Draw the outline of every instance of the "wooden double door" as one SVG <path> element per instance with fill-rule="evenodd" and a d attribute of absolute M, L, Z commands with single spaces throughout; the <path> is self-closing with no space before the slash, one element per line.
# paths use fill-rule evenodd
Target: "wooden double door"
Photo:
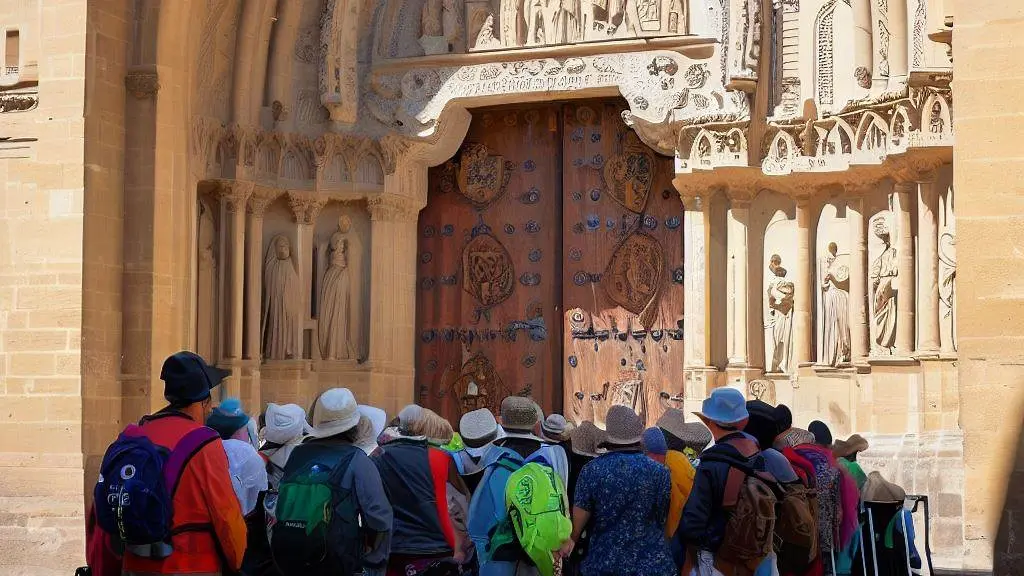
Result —
<path fill-rule="evenodd" d="M 672 188 L 673 162 L 644 146 L 620 118 L 621 101 L 590 101 L 476 112 L 465 143 L 452 160 L 430 171 L 428 204 L 419 217 L 418 236 L 416 379 L 420 402 L 456 422 L 464 412 L 485 406 L 496 413 L 504 396 L 531 395 L 547 413 L 560 412 L 573 421 L 591 420 L 603 426 L 607 408 L 616 403 L 629 405 L 653 423 L 666 406 L 681 404 L 683 380 L 683 263 L 682 204 Z"/>

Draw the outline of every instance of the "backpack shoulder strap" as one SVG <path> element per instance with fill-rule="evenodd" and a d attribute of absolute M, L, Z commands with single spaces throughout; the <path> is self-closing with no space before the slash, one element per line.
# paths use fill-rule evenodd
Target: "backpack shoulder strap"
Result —
<path fill-rule="evenodd" d="M 169 494 L 173 497 L 187 463 L 206 445 L 220 438 L 217 432 L 207 426 L 201 426 L 187 433 L 174 447 L 163 467 L 165 485 Z"/>

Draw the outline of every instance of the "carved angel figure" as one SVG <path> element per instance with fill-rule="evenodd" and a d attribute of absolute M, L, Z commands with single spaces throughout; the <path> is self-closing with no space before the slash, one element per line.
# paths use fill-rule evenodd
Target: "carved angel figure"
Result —
<path fill-rule="evenodd" d="M 894 284 L 898 274 L 897 250 L 891 246 L 889 228 L 884 217 L 874 219 L 873 232 L 884 243 L 885 249 L 872 264 L 870 275 L 872 286 L 873 319 L 875 327 L 875 341 L 880 347 L 891 351 L 895 343 L 897 314 L 896 301 L 898 291 Z"/>
<path fill-rule="evenodd" d="M 781 264 L 781 257 L 777 254 L 773 254 L 770 259 L 768 267 L 771 273 L 771 278 L 766 292 L 768 309 L 768 321 L 765 328 L 771 328 L 771 337 L 773 345 L 773 355 L 768 360 L 769 372 L 789 372 L 792 354 L 792 316 L 795 287 L 792 281 L 786 279 L 787 271 Z"/>
<path fill-rule="evenodd" d="M 849 305 L 849 268 L 837 260 L 837 244 L 831 241 L 828 246 L 828 253 L 823 261 L 824 277 L 821 284 L 823 320 L 822 343 L 820 363 L 835 366 L 850 360 L 850 348 Z"/>
<path fill-rule="evenodd" d="M 290 359 L 299 358 L 301 354 L 298 339 L 298 325 L 300 310 L 300 283 L 292 257 L 290 241 L 287 236 L 280 234 L 273 237 L 267 250 L 264 267 L 264 289 L 261 339 L 264 358 L 269 360 Z"/>
<path fill-rule="evenodd" d="M 326 360 L 343 360 L 353 358 L 357 355 L 352 342 L 352 282 L 349 265 L 349 242 L 348 235 L 351 228 L 351 220 L 343 215 L 339 221 L 338 230 L 332 234 L 327 246 L 328 260 L 329 264 L 324 274 L 318 306 L 318 332 L 321 357 Z"/>

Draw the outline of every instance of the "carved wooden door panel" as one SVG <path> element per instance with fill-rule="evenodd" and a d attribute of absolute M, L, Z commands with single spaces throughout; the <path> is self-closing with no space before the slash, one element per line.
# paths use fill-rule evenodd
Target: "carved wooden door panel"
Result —
<path fill-rule="evenodd" d="M 671 184 L 674 170 L 672 160 L 658 155 L 641 143 L 620 118 L 621 102 L 569 104 L 563 108 L 563 254 L 564 355 L 563 360 L 565 417 L 578 422 L 590 419 L 602 427 L 608 407 L 617 403 L 630 405 L 652 424 L 667 406 L 681 406 L 683 379 L 683 274 L 682 205 Z"/>
<path fill-rule="evenodd" d="M 502 399 L 509 394 L 529 393 L 548 410 L 561 408 L 561 197 L 560 107 L 552 105 L 525 109 L 510 109 L 476 114 L 461 151 L 449 162 L 430 171 L 428 206 L 421 212 L 418 229 L 417 324 L 416 378 L 420 402 L 456 422 L 462 413 L 484 406 L 496 411 Z"/>

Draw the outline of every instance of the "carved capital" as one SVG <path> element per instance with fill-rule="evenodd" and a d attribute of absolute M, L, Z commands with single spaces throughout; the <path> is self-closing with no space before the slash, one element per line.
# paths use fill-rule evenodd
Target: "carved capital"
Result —
<path fill-rule="evenodd" d="M 254 183 L 249 181 L 229 180 L 220 180 L 218 183 L 218 194 L 224 203 L 225 201 L 228 211 L 233 213 L 246 209 L 248 200 L 252 193 L 254 188 Z"/>
<path fill-rule="evenodd" d="M 321 210 L 327 202 L 327 199 L 313 193 L 292 190 L 287 192 L 289 204 L 293 211 L 296 223 L 302 225 L 314 225 Z"/>
<path fill-rule="evenodd" d="M 280 189 L 263 186 L 255 186 L 252 194 L 247 205 L 247 213 L 256 218 L 262 218 L 266 210 L 284 191 Z"/>
<path fill-rule="evenodd" d="M 417 144 L 416 142 L 392 133 L 386 135 L 380 139 L 380 146 L 384 169 L 387 174 L 393 174 L 397 169 L 399 163 L 404 159 L 410 156 L 412 151 Z"/>
<path fill-rule="evenodd" d="M 930 181 L 934 179 L 934 172 L 944 163 L 943 159 L 931 156 L 911 155 L 894 161 L 892 176 L 897 183 L 912 183 Z"/>
<path fill-rule="evenodd" d="M 138 99 L 145 99 L 154 98 L 160 88 L 158 76 L 155 68 L 148 67 L 140 69 L 136 69 L 128 72 L 125 78 L 125 85 L 128 92 Z"/>
<path fill-rule="evenodd" d="M 416 222 L 421 206 L 412 199 L 393 195 L 386 194 L 370 198 L 367 203 L 372 221 Z"/>

